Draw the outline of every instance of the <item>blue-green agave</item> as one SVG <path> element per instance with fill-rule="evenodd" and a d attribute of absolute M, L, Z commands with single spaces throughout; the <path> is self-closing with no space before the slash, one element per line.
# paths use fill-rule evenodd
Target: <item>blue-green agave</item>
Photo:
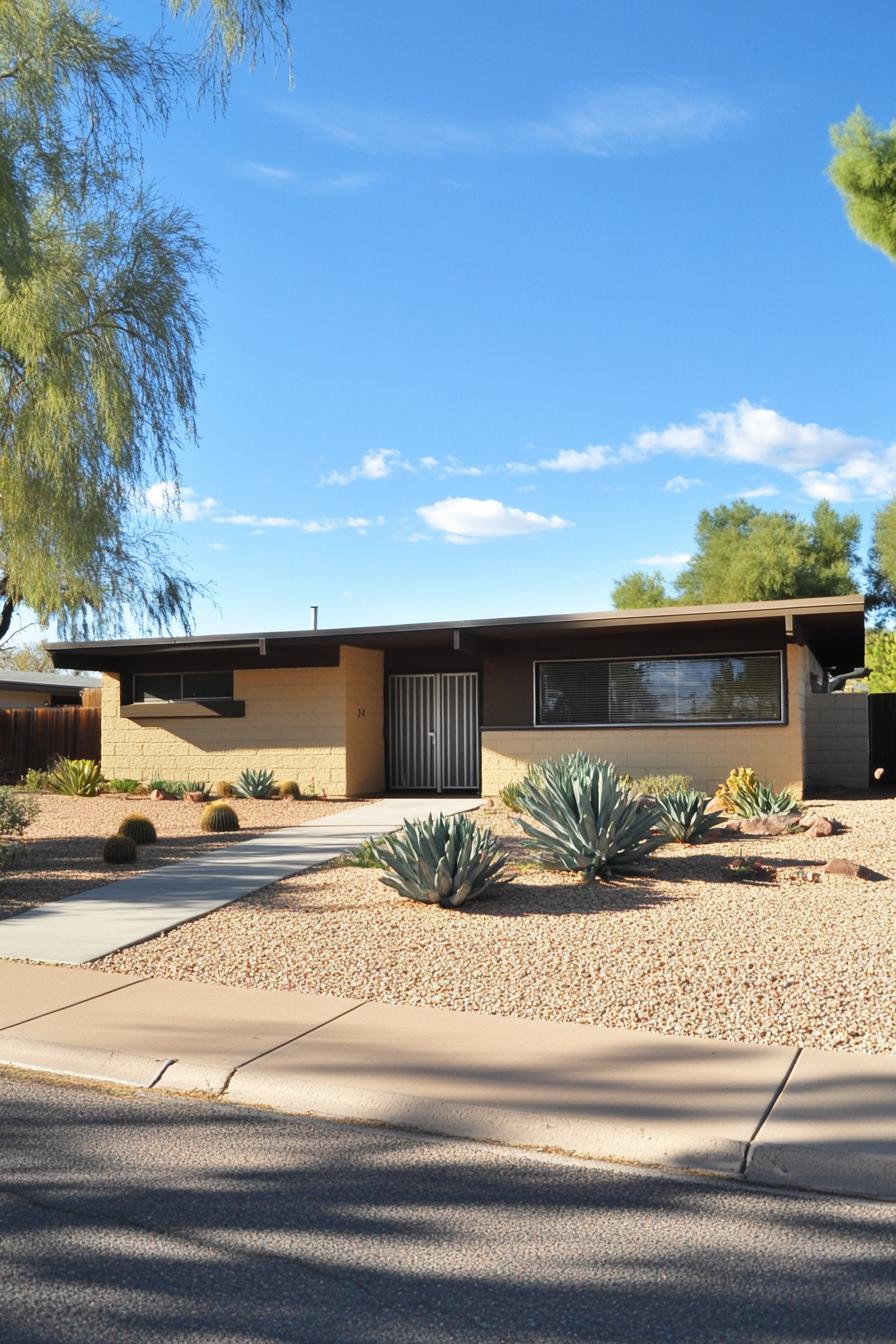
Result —
<path fill-rule="evenodd" d="M 655 825 L 665 838 L 689 844 L 696 843 L 723 820 L 720 813 L 706 811 L 709 799 L 705 796 L 692 790 L 679 790 L 657 797 L 655 805 L 656 820 Z"/>
<path fill-rule="evenodd" d="M 456 907 L 483 894 L 503 869 L 506 859 L 490 829 L 478 827 L 464 814 L 449 816 L 431 816 L 422 821 L 406 820 L 400 833 L 386 835 L 372 846 L 373 852 L 389 872 L 381 879 L 383 883 L 409 899 L 438 904 L 444 907 Z"/>

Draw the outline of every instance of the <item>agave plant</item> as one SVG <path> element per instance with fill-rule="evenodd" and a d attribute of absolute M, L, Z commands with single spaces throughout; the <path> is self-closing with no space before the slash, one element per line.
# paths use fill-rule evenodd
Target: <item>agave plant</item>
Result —
<path fill-rule="evenodd" d="M 256 770 L 246 769 L 241 772 L 238 782 L 234 787 L 234 792 L 237 796 L 259 799 L 265 799 L 270 798 L 274 788 L 274 772 L 269 770 Z"/>
<path fill-rule="evenodd" d="M 786 814 L 795 810 L 796 804 L 794 797 L 787 789 L 776 793 L 769 785 L 759 782 L 750 782 L 742 785 L 732 796 L 730 811 L 741 818 L 752 818 L 764 816 Z"/>
<path fill-rule="evenodd" d="M 695 843 L 704 837 L 710 830 L 721 822 L 722 816 L 719 812 L 710 813 L 706 811 L 708 800 L 706 796 L 691 790 L 680 790 L 656 797 L 656 827 L 665 838 L 689 844 Z"/>
<path fill-rule="evenodd" d="M 490 829 L 477 827 L 464 813 L 447 817 L 441 815 L 418 821 L 406 820 L 400 833 L 385 836 L 372 846 L 373 853 L 390 872 L 381 879 L 383 883 L 410 899 L 437 904 L 446 907 L 456 907 L 483 894 L 504 867 L 506 859 Z"/>
<path fill-rule="evenodd" d="M 524 780 L 519 797 L 525 815 L 518 823 L 526 835 L 526 845 L 545 866 L 581 873 L 589 881 L 638 867 L 665 839 L 651 834 L 657 823 L 657 814 L 620 781 L 613 765 L 579 752 L 541 764 L 539 780 Z"/>
<path fill-rule="evenodd" d="M 103 780 L 99 764 L 95 760 L 85 759 L 61 758 L 55 762 L 48 776 L 47 785 L 51 792 L 68 796 L 93 797 L 99 793 Z"/>

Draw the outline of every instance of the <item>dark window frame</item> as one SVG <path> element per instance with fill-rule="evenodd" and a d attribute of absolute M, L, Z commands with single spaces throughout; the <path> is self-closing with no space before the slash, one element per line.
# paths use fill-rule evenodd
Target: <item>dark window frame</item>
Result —
<path fill-rule="evenodd" d="M 141 671 L 131 673 L 131 704 L 168 704 L 218 702 L 233 701 L 233 669 L 223 669 L 198 671 L 194 670 L 181 671 L 161 670 L 154 672 Z M 178 677 L 180 686 L 180 696 L 171 700 L 140 700 L 137 695 L 137 680 L 142 677 Z M 196 676 L 226 676 L 230 678 L 230 693 L 225 695 L 206 696 L 184 695 L 184 678 Z"/>
<path fill-rule="evenodd" d="M 772 648 L 690 654 L 686 653 L 600 657 L 564 658 L 558 657 L 533 660 L 532 698 L 532 727 L 539 729 L 554 730 L 588 728 L 620 730 L 631 729 L 678 729 L 785 726 L 788 721 L 787 713 L 788 691 L 784 650 Z M 561 663 L 603 663 L 683 661 L 693 661 L 773 656 L 778 659 L 779 673 L 780 717 L 772 719 L 733 719 L 626 721 L 596 721 L 544 723 L 539 720 L 539 668 L 543 665 L 555 665 Z"/>

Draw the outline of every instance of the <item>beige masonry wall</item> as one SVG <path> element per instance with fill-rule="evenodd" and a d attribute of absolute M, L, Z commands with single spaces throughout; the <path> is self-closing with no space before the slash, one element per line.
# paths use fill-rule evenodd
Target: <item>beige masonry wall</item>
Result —
<path fill-rule="evenodd" d="M 803 786 L 804 699 L 808 690 L 808 659 L 805 649 L 793 643 L 787 647 L 788 721 L 785 725 L 746 727 L 712 727 L 588 729 L 546 729 L 482 730 L 482 794 L 493 797 L 508 782 L 521 778 L 529 764 L 580 749 L 613 761 L 619 769 L 637 776 L 649 773 L 683 773 L 691 776 L 697 789 L 713 790 L 736 765 L 749 765 L 776 788 L 790 788 L 801 795 Z"/>
<path fill-rule="evenodd" d="M 244 768 L 271 769 L 277 778 L 296 778 L 303 789 L 313 786 L 337 797 L 382 787 L 382 654 L 342 647 L 339 668 L 278 668 L 234 671 L 234 698 L 246 701 L 244 718 L 208 718 L 135 721 L 121 717 L 118 676 L 103 677 L 102 766 L 105 776 L 135 778 L 148 782 L 152 777 L 209 781 L 221 778 L 235 780 Z M 374 738 L 379 733 L 378 758 Z"/>

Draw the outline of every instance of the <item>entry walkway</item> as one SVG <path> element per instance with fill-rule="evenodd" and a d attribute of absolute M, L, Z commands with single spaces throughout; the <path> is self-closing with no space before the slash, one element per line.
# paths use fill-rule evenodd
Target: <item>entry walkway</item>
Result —
<path fill-rule="evenodd" d="M 418 819 L 439 811 L 455 813 L 480 807 L 480 798 L 429 798 L 389 798 L 269 833 L 256 839 L 225 846 L 199 858 L 169 865 L 34 908 L 0 922 L 0 957 L 72 965 L 86 963 L 215 910 L 267 885 L 326 862 L 358 847 L 366 840 L 400 828 L 405 819 Z"/>

